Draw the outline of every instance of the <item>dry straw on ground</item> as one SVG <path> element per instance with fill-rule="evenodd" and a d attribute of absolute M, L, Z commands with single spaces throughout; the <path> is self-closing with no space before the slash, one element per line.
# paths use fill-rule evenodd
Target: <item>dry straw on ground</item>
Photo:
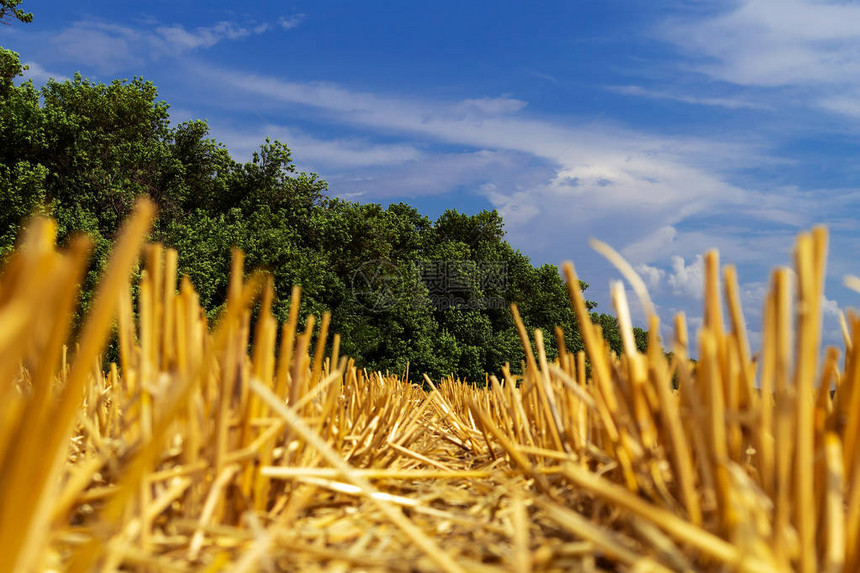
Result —
<path fill-rule="evenodd" d="M 761 357 L 750 356 L 733 267 L 720 270 L 716 254 L 706 256 L 705 325 L 697 340 L 698 364 L 692 369 L 684 317 L 676 318 L 671 360 L 660 347 L 655 316 L 647 355 L 635 351 L 625 293 L 616 286 L 613 296 L 624 335 L 625 355 L 613 356 L 590 320 L 571 264 L 563 267 L 587 351 L 546 360 L 542 332 L 527 333 L 514 310 L 527 357 L 520 383 L 507 371 L 483 390 L 451 380 L 438 381 L 429 393 L 392 375 L 361 371 L 340 355 L 326 315 L 315 338 L 312 317 L 303 331 L 297 331 L 297 290 L 288 323 L 279 328 L 271 314 L 272 284 L 263 274 L 243 280 L 242 255 L 236 253 L 226 309 L 215 325 L 207 324 L 191 285 L 183 279 L 177 290 L 177 253 L 150 244 L 145 249 L 138 313 L 133 312 L 129 280 L 154 212 L 142 202 L 122 232 L 76 345 L 66 350 L 76 285 L 86 267 L 88 242 L 78 238 L 62 251 L 55 250 L 55 227 L 49 220 L 33 223 L 0 278 L 0 571 L 63 570 L 528 571 L 613 570 L 656 571 L 860 571 L 860 381 L 860 318 L 850 314 L 844 324 L 846 357 L 831 349 L 819 365 L 821 301 L 827 237 L 820 228 L 799 237 L 796 249 L 796 318 L 792 320 L 788 270 L 775 271 L 766 303 Z M 102 373 L 98 356 L 116 323 L 121 362 Z M 723 323 L 719 283 L 723 283 L 728 324 Z"/>

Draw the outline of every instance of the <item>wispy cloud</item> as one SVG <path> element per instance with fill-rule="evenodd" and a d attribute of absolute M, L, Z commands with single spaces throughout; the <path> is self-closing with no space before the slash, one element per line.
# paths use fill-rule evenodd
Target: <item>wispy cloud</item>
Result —
<path fill-rule="evenodd" d="M 742 0 L 728 4 L 726 11 L 695 20 L 673 20 L 660 29 L 666 37 L 694 55 L 706 58 L 699 69 L 718 78 L 737 84 L 761 86 L 780 86 L 804 84 L 838 84 L 846 81 L 846 75 L 860 71 L 860 61 L 857 57 L 860 46 L 860 5 L 841 2 L 827 2 L 807 0 Z"/>
<path fill-rule="evenodd" d="M 304 15 L 297 15 L 289 18 L 281 17 L 275 23 L 241 24 L 231 21 L 222 21 L 210 26 L 188 27 L 178 24 L 165 25 L 156 23 L 137 27 L 106 22 L 98 20 L 82 20 L 73 23 L 50 38 L 50 43 L 57 48 L 56 56 L 62 60 L 89 64 L 106 73 L 167 56 L 175 56 L 192 51 L 210 48 L 224 41 L 231 41 L 265 33 L 277 29 L 289 30 L 298 26 Z"/>
<path fill-rule="evenodd" d="M 343 197 L 360 197 L 367 200 L 383 201 L 393 197 L 437 195 L 448 193 L 455 189 L 473 188 L 476 193 L 484 195 L 497 188 L 491 181 L 503 179 L 511 185 L 523 185 L 536 179 L 546 178 L 552 171 L 536 166 L 529 167 L 530 156 L 512 151 L 489 150 L 447 151 L 404 143 L 377 143 L 365 137 L 324 139 L 313 136 L 299 129 L 269 124 L 261 129 L 239 131 L 215 128 L 213 132 L 217 139 L 224 142 L 238 160 L 246 160 L 266 137 L 287 142 L 293 153 L 293 159 L 298 169 L 318 173 L 328 181 L 330 193 Z"/>
<path fill-rule="evenodd" d="M 629 85 L 625 86 L 608 86 L 609 90 L 622 94 L 653 99 L 675 101 L 692 105 L 697 105 L 719 107 L 730 109 L 744 109 L 773 110 L 772 106 L 739 98 L 702 97 L 678 94 L 665 91 L 647 89 L 643 87 L 635 85 Z"/>
<path fill-rule="evenodd" d="M 706 213 L 713 216 L 761 204 L 760 191 L 739 188 L 731 183 L 725 171 L 757 165 L 767 160 L 766 151 L 757 144 L 662 135 L 636 131 L 606 122 L 530 118 L 524 101 L 507 96 L 454 101 L 424 100 L 356 91 L 334 83 L 293 81 L 231 70 L 197 68 L 201 81 L 214 81 L 213 88 L 238 90 L 267 104 L 274 113 L 296 114 L 314 114 L 316 120 L 359 129 L 364 133 L 391 134 L 432 145 L 468 146 L 465 152 L 518 153 L 523 159 L 520 169 L 539 178 L 530 180 L 512 179 L 481 171 L 482 178 L 467 178 L 505 217 L 513 241 L 538 249 L 545 244 L 544 257 L 551 259 L 569 253 L 571 241 L 582 241 L 611 227 L 618 246 L 636 243 L 663 228 L 674 226 L 690 217 Z M 416 179 L 404 177 L 397 186 L 401 195 L 408 195 Z M 434 152 L 426 152 L 421 162 L 433 161 Z M 452 156 L 445 150 L 446 161 L 451 162 Z M 450 189 L 459 188 L 453 180 Z"/>
<path fill-rule="evenodd" d="M 85 20 L 77 22 L 53 36 L 49 43 L 56 49 L 55 53 L 58 60 L 86 63 L 102 71 L 113 71 L 129 65 L 138 65 L 145 60 L 144 54 L 152 49 L 145 33 L 129 27 L 100 21 Z M 150 34 L 150 40 L 154 39 Z"/>
<path fill-rule="evenodd" d="M 710 157 L 717 148 L 728 163 L 736 159 L 749 163 L 762 158 L 760 149 L 754 151 L 748 143 L 653 135 L 586 118 L 582 120 L 566 118 L 536 120 L 525 114 L 527 102 L 508 96 L 463 99 L 458 101 L 422 100 L 352 90 L 331 82 L 295 81 L 233 70 L 198 67 L 196 71 L 201 81 L 215 81 L 218 85 L 254 95 L 284 108 L 300 105 L 337 118 L 338 123 L 346 123 L 374 129 L 387 129 L 412 133 L 448 142 L 489 148 L 498 147 L 527 152 L 562 165 L 572 161 L 578 165 L 587 157 L 595 159 L 617 149 L 623 163 L 633 161 L 638 156 L 652 158 L 655 162 L 663 158 L 680 160 L 685 156 Z"/>
<path fill-rule="evenodd" d="M 813 106 L 844 115 L 860 118 L 860 4 L 843 2 L 811 0 L 741 0 L 725 4 L 725 9 L 702 17 L 669 20 L 657 28 L 659 37 L 675 44 L 686 55 L 694 59 L 693 69 L 719 80 L 738 85 L 762 88 L 799 88 L 795 97 Z"/>
<path fill-rule="evenodd" d="M 184 117 L 209 116 L 213 135 L 243 160 L 269 135 L 289 143 L 297 166 L 323 175 L 333 194 L 377 201 L 449 194 L 451 206 L 493 205 L 504 215 L 508 240 L 538 262 L 557 262 L 573 256 L 593 285 L 590 293 L 608 310 L 604 279 L 618 276 L 585 246 L 592 235 L 610 242 L 630 260 L 660 294 L 665 311 L 684 309 L 697 320 L 702 252 L 719 247 L 724 259 L 754 272 L 741 287 L 753 310 L 776 252 L 786 264 L 795 231 L 819 221 L 835 222 L 834 234 L 856 236 L 860 194 L 850 188 L 854 179 L 810 181 L 831 166 L 818 164 L 802 181 L 788 179 L 809 165 L 807 151 L 822 142 L 821 119 L 843 133 L 855 125 L 829 113 L 860 118 L 860 5 L 816 0 L 725 0 L 714 3 L 681 3 L 684 15 L 651 28 L 664 47 L 633 54 L 637 75 L 616 72 L 626 65 L 607 49 L 596 82 L 575 80 L 577 91 L 567 90 L 586 52 L 532 61 L 524 54 L 517 78 L 488 82 L 476 75 L 456 75 L 441 82 L 423 69 L 401 81 L 414 96 L 375 87 L 376 75 L 343 66 L 281 65 L 258 54 L 237 53 L 233 68 L 216 67 L 210 60 L 228 42 L 250 46 L 253 37 L 303 26 L 303 15 L 270 19 L 197 22 L 164 16 L 164 21 L 127 20 L 120 24 L 91 19 L 78 21 L 38 41 L 31 57 L 53 71 L 61 59 L 85 66 L 85 72 L 129 75 L 139 70 L 152 75 Z M 856 272 L 846 248 L 827 267 Z M 378 46 L 359 59 L 369 66 L 386 65 L 387 59 L 376 60 Z M 53 74 L 34 64 L 31 76 L 38 79 Z M 654 117 L 654 102 L 674 113 Z M 439 64 L 463 66 L 438 53 Z M 606 98 L 606 88 L 630 98 Z M 332 44 L 332 55 L 352 44 Z M 447 198 L 426 201 L 434 207 L 449 202 Z M 171 66 L 146 66 L 157 59 Z"/>
<path fill-rule="evenodd" d="M 418 160 L 385 166 L 370 166 L 364 169 L 343 170 L 328 177 L 331 188 L 337 194 L 353 192 L 361 193 L 362 198 L 371 201 L 385 201 L 394 198 L 408 196 L 412 198 L 431 195 L 443 195 L 456 190 L 464 194 L 469 188 L 476 191 L 483 186 L 492 185 L 490 181 L 507 178 L 513 181 L 521 181 L 534 171 L 523 172 L 522 165 L 528 158 L 518 153 L 502 151 L 478 150 L 480 151 L 426 153 Z"/>
<path fill-rule="evenodd" d="M 526 70 L 526 74 L 527 73 L 532 76 L 549 82 L 555 84 L 559 84 L 560 80 L 556 76 L 543 72 L 536 70 Z"/>
<path fill-rule="evenodd" d="M 826 110 L 843 115 L 860 119 L 860 92 L 856 93 L 821 97 L 818 101 L 818 105 Z"/>
<path fill-rule="evenodd" d="M 289 17 L 279 17 L 277 21 L 278 26 L 285 30 L 290 30 L 298 27 L 305 18 L 305 14 L 299 14 Z"/>
<path fill-rule="evenodd" d="M 595 283 L 590 293 L 606 307 L 605 280 L 617 275 L 585 246 L 589 237 L 608 239 L 630 259 L 664 295 L 685 302 L 665 307 L 666 313 L 694 308 L 701 295 L 702 269 L 700 253 L 717 247 L 728 260 L 755 271 L 750 278 L 758 281 L 779 252 L 790 262 L 789 249 L 797 229 L 839 216 L 860 201 L 850 190 L 812 190 L 766 184 L 742 185 L 747 172 L 787 161 L 775 155 L 766 137 L 754 133 L 743 138 L 686 136 L 628 127 L 597 117 L 550 117 L 533 113 L 524 98 L 508 95 L 447 100 L 354 89 L 339 83 L 304 81 L 230 69 L 195 66 L 195 80 L 224 105 L 265 106 L 266 113 L 284 123 L 311 122 L 362 135 L 356 140 L 337 138 L 324 142 L 306 142 L 288 133 L 285 139 L 312 164 L 319 163 L 335 194 L 371 201 L 449 193 L 479 194 L 504 215 L 508 240 L 539 261 L 557 262 L 574 256 Z M 755 101 L 712 98 L 694 103 L 732 109 L 757 108 Z M 393 140 L 421 151 L 418 158 L 400 147 L 388 147 Z M 642 97 L 674 97 L 670 91 L 630 94 Z M 344 162 L 337 168 L 337 153 L 344 154 Z M 357 151 L 359 145 L 371 151 L 367 155 Z"/>
<path fill-rule="evenodd" d="M 479 116 L 488 117 L 496 115 L 511 114 L 519 111 L 526 107 L 527 102 L 507 96 L 492 98 L 482 98 L 466 99 L 452 107 L 455 112 L 459 111 L 465 116 Z"/>
<path fill-rule="evenodd" d="M 49 71 L 39 64 L 33 61 L 27 61 L 22 63 L 28 68 L 24 73 L 25 79 L 31 79 L 37 83 L 44 83 L 49 79 L 53 79 L 57 81 L 64 81 L 69 79 L 69 77 L 65 75 Z"/>
<path fill-rule="evenodd" d="M 153 31 L 154 36 L 161 39 L 170 47 L 182 51 L 211 47 L 224 40 L 235 40 L 270 30 L 271 26 L 267 24 L 254 27 L 245 27 L 232 22 L 223 21 L 211 26 L 188 29 L 180 25 L 160 26 Z"/>
<path fill-rule="evenodd" d="M 659 253 L 664 253 L 668 251 L 667 247 L 672 245 L 676 241 L 678 234 L 677 229 L 671 225 L 665 225 L 640 238 L 634 242 L 630 243 L 623 247 L 622 254 L 627 258 L 634 261 L 651 261 L 655 259 Z M 655 278 L 654 287 L 660 282 Z M 646 270 L 649 275 L 653 274 Z"/>
<path fill-rule="evenodd" d="M 218 139 L 224 142 L 237 159 L 246 160 L 267 137 L 289 143 L 297 163 L 302 163 L 313 170 L 319 168 L 326 171 L 349 169 L 364 167 L 387 166 L 416 161 L 422 158 L 423 154 L 416 146 L 404 143 L 386 144 L 375 143 L 365 138 L 349 138 L 345 137 L 326 139 L 313 136 L 302 130 L 285 126 L 268 124 L 263 129 L 241 130 L 218 129 L 217 133 Z"/>

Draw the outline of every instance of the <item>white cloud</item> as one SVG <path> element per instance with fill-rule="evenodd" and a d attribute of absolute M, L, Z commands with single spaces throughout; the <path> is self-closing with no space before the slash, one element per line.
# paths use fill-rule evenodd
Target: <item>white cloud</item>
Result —
<path fill-rule="evenodd" d="M 521 110 L 528 104 L 524 101 L 505 96 L 494 98 L 487 98 L 467 99 L 461 102 L 456 109 L 462 110 L 466 113 L 477 114 L 488 116 L 513 113 Z"/>
<path fill-rule="evenodd" d="M 118 69 L 127 65 L 137 65 L 144 60 L 142 51 L 151 49 L 146 35 L 138 31 L 128 27 L 96 21 L 78 21 L 52 38 L 50 42 L 56 49 L 56 54 L 61 60 L 86 63 L 104 71 Z"/>
<path fill-rule="evenodd" d="M 809 0 L 741 0 L 729 3 L 718 13 L 699 18 L 670 20 L 658 28 L 658 37 L 673 42 L 687 54 L 697 59 L 695 69 L 714 78 L 738 85 L 769 88 L 779 87 L 802 88 L 794 97 L 826 110 L 860 118 L 860 4 L 853 2 Z"/>
<path fill-rule="evenodd" d="M 694 298 L 703 298 L 704 278 L 704 264 L 702 255 L 698 255 L 688 266 L 682 257 L 678 256 L 671 257 L 672 269 L 671 273 L 667 274 L 667 282 L 672 288 L 674 294 L 688 296 Z"/>
<path fill-rule="evenodd" d="M 644 263 L 636 266 L 634 269 L 640 276 L 651 291 L 656 291 L 661 288 L 665 278 L 666 272 L 662 269 Z"/>
<path fill-rule="evenodd" d="M 507 228 L 515 230 L 523 228 L 529 228 L 533 220 L 541 214 L 543 210 L 535 201 L 529 199 L 531 192 L 527 190 L 519 190 L 512 193 L 501 191 L 498 184 L 484 184 L 481 188 L 481 192 L 499 212 L 505 222 Z M 534 247 L 542 238 L 536 234 L 532 238 Z"/>
<path fill-rule="evenodd" d="M 678 234 L 677 230 L 672 225 L 667 225 L 657 229 L 650 234 L 624 247 L 621 252 L 628 259 L 638 261 L 652 261 L 657 259 L 660 255 L 670 251 L 672 244 L 676 241 Z"/>
<path fill-rule="evenodd" d="M 776 262 L 790 263 L 790 248 L 797 230 L 850 213 L 860 200 L 852 190 L 803 190 L 791 187 L 744 188 L 731 182 L 735 172 L 778 163 L 756 138 L 749 142 L 666 135 L 628 129 L 609 122 L 533 116 L 511 96 L 450 101 L 413 98 L 354 90 L 338 84 L 280 79 L 258 74 L 197 67 L 195 79 L 227 105 L 264 106 L 269 116 L 297 117 L 362 133 L 363 139 L 326 142 L 328 155 L 310 141 L 308 154 L 327 158 L 333 163 L 318 172 L 329 181 L 332 193 L 372 201 L 456 192 L 482 195 L 504 216 L 507 240 L 538 262 L 559 262 L 573 257 L 593 286 L 589 294 L 609 311 L 606 283 L 618 273 L 586 246 L 590 236 L 609 241 L 636 267 L 655 291 L 655 301 L 669 311 L 695 309 L 702 296 L 703 270 L 699 254 L 716 247 L 727 260 L 754 271 L 746 280 L 760 280 Z M 355 168 L 337 169 L 336 151 L 358 151 L 359 145 L 373 151 L 365 156 L 355 153 Z M 398 138 L 420 151 L 420 158 L 412 160 L 409 152 L 374 140 Z M 388 163 L 358 165 L 378 152 L 392 160 Z M 301 156 L 305 145 L 296 137 L 285 139 Z M 678 299 L 674 305 L 660 296 Z M 495 103 L 475 106 L 474 101 Z"/>
<path fill-rule="evenodd" d="M 448 153 L 440 152 L 423 155 L 420 160 L 412 160 L 384 166 L 377 166 L 329 175 L 327 179 L 335 193 L 360 191 L 367 200 L 385 200 L 393 197 L 437 195 L 448 193 L 453 189 L 472 189 L 477 193 L 492 193 L 492 185 L 487 185 L 490 179 L 507 177 L 513 180 L 522 176 L 520 169 L 524 158 L 519 154 L 502 151 L 479 150 L 470 152 Z"/>
<path fill-rule="evenodd" d="M 304 20 L 305 14 L 298 14 L 288 18 L 286 17 L 279 17 L 277 21 L 278 26 L 285 30 L 290 30 L 298 27 L 300 23 Z"/>
<path fill-rule="evenodd" d="M 750 190 L 733 185 L 727 176 L 735 170 L 775 163 L 759 143 L 663 135 L 624 128 L 609 122 L 529 117 L 523 102 L 509 96 L 448 101 L 402 97 L 352 90 L 339 84 L 289 80 L 225 69 L 196 67 L 197 79 L 209 89 L 220 89 L 222 101 L 266 106 L 269 114 L 295 115 L 372 134 L 401 137 L 421 144 L 421 160 L 389 163 L 388 173 L 357 170 L 352 176 L 320 172 L 344 193 L 362 192 L 362 199 L 468 190 L 483 195 L 505 217 L 508 240 L 543 261 L 559 262 L 574 253 L 588 264 L 595 262 L 585 244 L 591 236 L 610 240 L 634 265 L 668 260 L 670 256 L 692 257 L 713 247 L 725 248 L 739 262 L 768 256 L 758 252 L 779 241 L 766 236 L 759 247 L 751 233 L 759 221 L 802 226 L 837 200 L 829 197 L 808 198 L 796 190 Z M 708 227 L 681 225 L 695 217 L 707 217 Z M 506 157 L 518 158 L 515 167 L 495 163 Z M 290 143 L 301 154 L 303 148 L 295 137 Z M 787 230 L 778 238 L 785 236 L 789 245 L 794 231 Z M 731 226 L 741 216 L 744 223 Z"/>
<path fill-rule="evenodd" d="M 635 85 L 630 85 L 626 86 L 610 86 L 608 89 L 615 92 L 633 96 L 643 97 L 652 99 L 676 101 L 693 105 L 697 105 L 719 107 L 730 109 L 747 109 L 772 110 L 771 106 L 739 98 L 702 97 L 676 94 L 665 91 L 653 90 L 648 89 Z"/>
<path fill-rule="evenodd" d="M 686 317 L 689 339 L 694 353 L 696 349 L 698 334 L 704 325 L 704 318 L 700 315 L 694 315 Z"/>
<path fill-rule="evenodd" d="M 660 291 L 665 284 L 670 288 L 673 295 L 699 299 L 703 298 L 704 278 L 704 265 L 702 255 L 697 255 L 688 265 L 682 256 L 671 256 L 671 269 L 667 271 L 656 266 L 645 264 L 636 265 L 635 268 L 651 291 Z"/>
<path fill-rule="evenodd" d="M 373 165 L 389 165 L 415 161 L 421 158 L 421 152 L 412 145 L 404 144 L 374 144 L 362 139 L 339 139 L 328 141 L 305 137 L 295 137 L 290 139 L 296 150 L 311 161 L 344 168 Z"/>
<path fill-rule="evenodd" d="M 741 288 L 741 303 L 745 312 L 753 314 L 760 317 L 762 314 L 764 300 L 768 290 L 768 286 L 764 281 L 746 282 Z"/>
<path fill-rule="evenodd" d="M 769 86 L 815 83 L 838 83 L 844 81 L 845 74 L 860 70 L 860 61 L 856 58 L 860 50 L 860 6 L 853 4 L 804 0 L 743 0 L 732 4 L 730 9 L 722 13 L 696 21 L 673 21 L 662 30 L 668 38 L 695 54 L 707 57 L 711 62 L 702 65 L 702 70 L 723 80 L 746 85 Z"/>
<path fill-rule="evenodd" d="M 839 305 L 836 301 L 823 296 L 822 299 L 822 311 L 824 316 L 834 317 L 838 319 L 840 313 L 840 309 Z"/>
<path fill-rule="evenodd" d="M 526 73 L 534 77 L 550 82 L 554 84 L 560 84 L 560 80 L 556 76 L 536 70 L 526 70 Z"/>
<path fill-rule="evenodd" d="M 235 40 L 267 32 L 277 27 L 287 31 L 298 26 L 304 16 L 298 15 L 290 18 L 279 18 L 275 24 L 244 25 L 230 21 L 222 21 L 210 26 L 190 28 L 177 24 L 165 25 L 151 23 L 149 27 L 137 28 L 94 20 L 83 20 L 75 22 L 51 38 L 50 42 L 57 50 L 57 55 L 64 60 L 89 64 L 105 72 L 111 72 L 129 66 L 135 66 L 145 61 L 157 59 L 164 56 L 174 56 L 190 51 L 209 48 L 225 40 Z"/>
<path fill-rule="evenodd" d="M 577 197 L 584 202 L 613 206 L 621 211 L 638 210 L 644 206 L 648 212 L 674 213 L 679 217 L 702 208 L 703 203 L 742 201 L 745 193 L 723 181 L 719 175 L 696 167 L 697 159 L 713 161 L 716 149 L 730 161 L 733 156 L 751 166 L 762 154 L 750 145 L 710 142 L 693 138 L 652 136 L 606 124 L 530 120 L 521 113 L 524 102 L 510 98 L 467 99 L 459 102 L 439 102 L 386 97 L 347 89 L 331 83 L 286 81 L 256 74 L 243 74 L 231 70 L 199 70 L 201 76 L 258 96 L 285 107 L 299 105 L 317 110 L 333 121 L 376 130 L 411 134 L 444 143 L 465 145 L 480 149 L 501 149 L 525 153 L 557 167 L 556 176 L 550 180 L 535 183 L 529 191 L 532 196 L 540 187 L 544 199 Z"/>
<path fill-rule="evenodd" d="M 216 139 L 223 142 L 237 160 L 246 161 L 266 137 L 287 143 L 293 154 L 293 160 L 299 170 L 316 172 L 326 179 L 331 193 L 344 198 L 360 198 L 372 201 L 379 201 L 395 197 L 434 195 L 450 192 L 452 188 L 471 188 L 480 195 L 491 196 L 498 187 L 490 181 L 495 178 L 522 184 L 538 175 L 539 170 L 523 168 L 530 158 L 520 153 L 506 151 L 476 150 L 454 152 L 425 150 L 410 144 L 377 143 L 367 138 L 347 138 L 323 139 L 312 136 L 301 130 L 284 126 L 267 125 L 264 129 L 239 131 L 213 127 L 212 134 Z"/>
<path fill-rule="evenodd" d="M 479 193 L 504 214 L 509 241 L 541 262 L 556 262 L 575 255 L 595 285 L 606 275 L 585 245 L 591 235 L 610 240 L 640 270 L 650 287 L 682 295 L 684 305 L 701 296 L 701 258 L 695 254 L 717 246 L 728 259 L 771 267 L 774 254 L 787 252 L 796 228 L 846 211 L 833 206 L 850 199 L 844 189 L 818 194 L 787 188 L 747 189 L 735 182 L 735 172 L 775 162 L 759 135 L 740 142 L 719 136 L 693 137 L 627 128 L 603 119 L 537 116 L 517 95 L 476 94 L 450 101 L 406 97 L 364 91 L 333 83 L 298 81 L 236 70 L 205 68 L 197 63 L 186 68 L 189 81 L 206 91 L 206 102 L 248 110 L 265 109 L 283 125 L 295 118 L 336 127 L 339 134 L 352 127 L 362 136 L 321 139 L 286 126 L 230 133 L 213 122 L 213 134 L 235 154 L 251 153 L 267 134 L 285 140 L 293 149 L 296 162 L 326 177 L 334 193 L 370 200 L 451 192 Z M 860 19 L 850 20 L 860 7 L 791 0 L 781 3 L 746 0 L 733 4 L 715 16 L 666 24 L 666 37 L 700 60 L 697 68 L 714 78 L 746 86 L 804 86 L 817 104 L 842 114 L 860 111 L 860 56 Z M 196 28 L 154 23 L 134 28 L 90 21 L 74 23 L 53 40 L 58 55 L 112 70 L 126 64 L 205 48 L 277 29 L 294 29 L 302 20 L 301 15 L 264 23 L 243 25 L 223 22 Z M 626 85 L 616 89 L 629 95 L 730 109 L 763 108 L 756 101 L 731 97 L 703 97 Z M 807 13 L 811 6 L 825 9 L 817 17 Z M 558 79 L 538 72 L 529 72 L 550 82 Z"/>
<path fill-rule="evenodd" d="M 590 236 L 610 241 L 635 265 L 658 293 L 679 298 L 677 308 L 660 299 L 665 309 L 693 309 L 702 296 L 703 268 L 698 254 L 717 247 L 728 260 L 763 270 L 774 265 L 774 255 L 787 255 L 797 229 L 842 213 L 857 198 L 846 192 L 820 192 L 781 187 L 747 189 L 731 183 L 734 172 L 777 162 L 757 138 L 749 142 L 666 135 L 634 130 L 606 121 L 532 116 L 524 103 L 512 96 L 476 97 L 454 101 L 413 98 L 356 90 L 334 83 L 298 81 L 223 69 L 198 67 L 196 79 L 209 90 L 218 90 L 224 105 L 265 106 L 269 115 L 295 116 L 363 133 L 364 139 L 327 141 L 325 154 L 315 141 L 307 144 L 309 163 L 315 154 L 332 164 L 319 172 L 330 182 L 333 194 L 355 196 L 368 201 L 451 192 L 481 194 L 504 216 L 508 241 L 540 262 L 559 262 L 573 256 L 594 285 L 590 293 L 608 310 L 605 280 L 617 274 L 585 246 Z M 375 141 L 374 137 L 399 138 L 422 152 L 414 161 L 408 151 Z M 337 169 L 337 151 L 355 159 L 355 168 Z M 295 137 L 285 139 L 301 155 L 306 146 Z M 374 165 L 368 160 L 378 152 L 392 160 Z M 359 153 L 359 146 L 374 151 L 366 155 Z"/>
<path fill-rule="evenodd" d="M 31 79 L 37 83 L 44 83 L 49 79 L 53 79 L 61 82 L 70 79 L 69 77 L 61 74 L 50 72 L 38 63 L 31 61 L 23 62 L 23 64 L 29 68 L 24 73 L 24 79 Z"/>
<path fill-rule="evenodd" d="M 232 22 L 222 21 L 213 26 L 205 27 L 199 27 L 189 30 L 180 25 L 162 26 L 156 28 L 153 33 L 169 45 L 181 51 L 212 47 L 223 40 L 234 40 L 249 36 L 253 33 L 261 33 L 266 31 L 270 28 L 264 24 L 252 29 L 240 26 Z"/>
<path fill-rule="evenodd" d="M 328 169 L 347 169 L 359 167 L 392 165 L 419 160 L 423 155 L 419 149 L 410 144 L 377 144 L 365 138 L 347 138 L 323 139 L 312 136 L 302 130 L 281 126 L 268 125 L 264 129 L 251 131 L 247 130 L 236 131 L 224 129 L 217 129 L 214 134 L 219 140 L 224 142 L 233 156 L 242 161 L 247 160 L 251 155 L 267 137 L 285 142 L 289 145 L 294 155 L 293 159 L 298 163 L 304 162 L 312 171 L 314 166 Z"/>
<path fill-rule="evenodd" d="M 818 105 L 826 110 L 860 119 L 860 94 L 854 95 L 840 95 L 823 97 L 818 100 Z"/>

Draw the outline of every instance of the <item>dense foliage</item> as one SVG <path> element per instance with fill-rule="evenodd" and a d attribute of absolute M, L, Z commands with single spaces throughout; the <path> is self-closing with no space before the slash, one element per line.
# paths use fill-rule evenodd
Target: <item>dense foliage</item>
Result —
<path fill-rule="evenodd" d="M 213 318 L 226 295 L 231 246 L 245 250 L 248 266 L 271 270 L 279 298 L 275 311 L 280 319 L 286 319 L 291 284 L 303 287 L 301 315 L 331 310 L 334 328 L 343 336 L 342 350 L 369 368 L 401 373 L 409 363 L 412 378 L 452 374 L 483 384 L 485 372 L 497 372 L 511 359 L 516 372 L 523 354 L 508 305 L 517 302 L 527 329 L 543 328 L 551 357 L 556 353 L 554 327 L 561 325 L 571 351 L 582 347 L 557 266 L 533 267 L 528 258 L 504 241 L 503 220 L 494 210 L 468 215 L 450 209 L 433 222 L 407 204 L 360 204 L 326 196 L 327 183 L 314 174 L 297 173 L 286 144 L 266 140 L 248 163 L 235 162 L 225 147 L 209 137 L 207 124 L 201 120 L 170 125 L 167 104 L 158 100 L 155 85 L 142 79 L 96 84 L 78 75 L 65 82 L 49 81 L 39 89 L 16 78 L 23 72 L 17 53 L 0 49 L 0 257 L 11 250 L 23 220 L 35 211 L 52 215 L 59 222 L 61 238 L 79 229 L 95 237 L 96 261 L 85 286 L 84 303 L 119 225 L 139 195 L 151 196 L 161 209 L 153 239 L 179 250 L 181 272 L 190 276 Z M 615 319 L 603 314 L 599 320 L 611 345 L 621 350 Z M 637 330 L 638 343 L 645 345 L 645 333 Z"/>
<path fill-rule="evenodd" d="M 28 13 L 18 7 L 22 2 L 22 0 L 0 0 L 0 23 L 9 23 L 9 19 L 13 18 L 25 23 L 32 22 L 33 17 L 32 13 Z"/>

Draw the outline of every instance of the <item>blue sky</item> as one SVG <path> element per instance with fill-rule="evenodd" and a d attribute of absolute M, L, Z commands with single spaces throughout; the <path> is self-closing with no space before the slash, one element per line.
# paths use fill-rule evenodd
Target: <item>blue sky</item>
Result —
<path fill-rule="evenodd" d="M 790 264 L 795 233 L 822 222 L 831 228 L 831 248 L 825 309 L 826 342 L 839 342 L 837 311 L 856 305 L 856 295 L 841 285 L 844 274 L 859 274 L 860 153 L 860 3 L 801 0 L 680 1 L 472 2 L 190 2 L 180 0 L 141 2 L 24 2 L 36 21 L 0 29 L 0 44 L 20 52 L 35 82 L 81 74 L 103 81 L 140 75 L 154 82 L 176 121 L 203 117 L 237 159 L 245 159 L 267 135 L 289 143 L 299 168 L 322 174 L 334 195 L 367 202 L 409 202 L 433 218 L 449 207 L 472 213 L 494 207 L 505 216 L 508 241 L 538 263 L 573 260 L 601 309 L 609 312 L 608 283 L 619 274 L 587 245 L 592 236 L 620 250 L 646 280 L 665 324 L 678 311 L 686 311 L 693 331 L 701 321 L 702 252 L 714 247 L 739 268 L 745 311 L 756 343 L 762 298 L 772 266 Z"/>

